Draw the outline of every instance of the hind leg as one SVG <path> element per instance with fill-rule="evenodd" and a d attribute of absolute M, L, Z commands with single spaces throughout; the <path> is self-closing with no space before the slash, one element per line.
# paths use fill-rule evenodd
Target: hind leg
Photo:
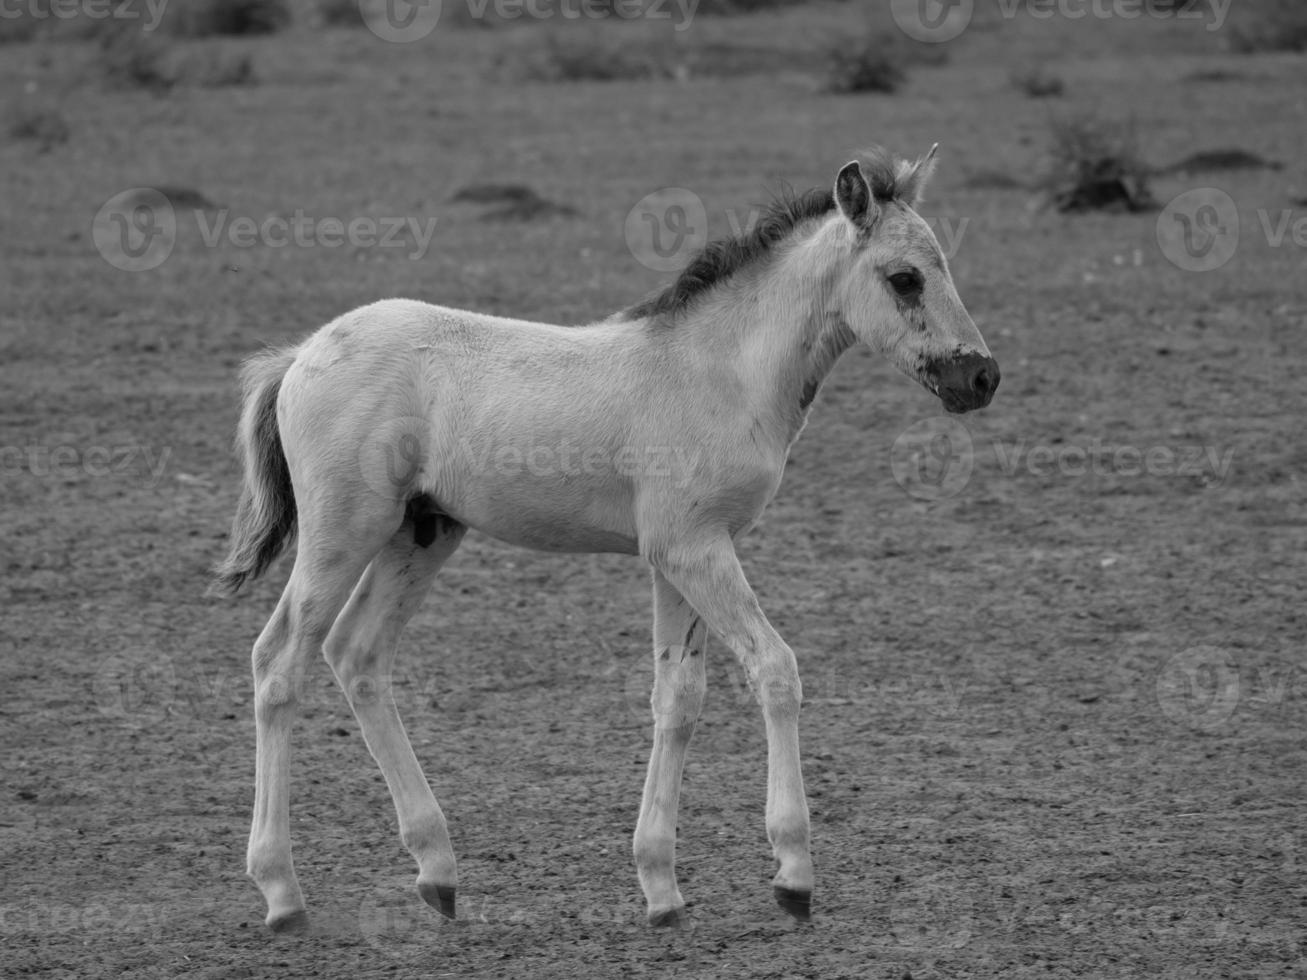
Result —
<path fill-rule="evenodd" d="M 675 846 L 682 775 L 686 756 L 702 707 L 706 689 L 704 654 L 706 639 L 704 624 L 694 609 L 658 571 L 653 572 L 655 682 L 651 701 L 654 718 L 653 742 L 634 841 L 634 852 L 639 878 L 647 900 L 648 918 L 653 925 L 678 925 L 685 919 L 685 906 L 675 878 Z"/>
<path fill-rule="evenodd" d="M 459 545 L 466 528 L 443 517 L 432 519 L 428 533 L 415 536 L 413 521 L 408 520 L 371 562 L 327 638 L 324 653 L 354 712 L 367 745 L 387 782 L 397 813 L 401 839 L 418 864 L 417 887 L 422 898 L 450 919 L 455 915 L 456 864 L 445 819 L 418 762 L 397 711 L 392 692 L 392 670 L 400 634 L 426 594 L 439 568 Z"/>
<path fill-rule="evenodd" d="M 303 896 L 293 868 L 289 826 L 290 736 L 308 658 L 320 649 L 347 597 L 370 559 L 402 519 L 402 510 L 387 505 L 332 522 L 316 520 L 312 514 L 301 514 L 299 550 L 291 576 L 271 619 L 254 645 L 252 657 L 256 730 L 256 776 L 254 809 L 247 853 L 247 872 L 262 892 L 267 905 L 267 925 L 275 931 L 301 931 L 308 925 Z"/>

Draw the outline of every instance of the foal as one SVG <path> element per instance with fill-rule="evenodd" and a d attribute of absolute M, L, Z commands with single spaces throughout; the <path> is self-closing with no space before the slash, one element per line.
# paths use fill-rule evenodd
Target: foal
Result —
<path fill-rule="evenodd" d="M 763 709 L 768 747 L 766 828 L 779 867 L 773 881 L 776 900 L 796 918 L 809 916 L 813 874 L 798 738 L 801 687 L 794 654 L 765 618 L 735 555 L 734 540 L 753 526 L 774 494 L 816 391 L 840 355 L 857 340 L 869 344 L 939 397 L 948 412 L 963 412 L 989 404 L 1000 370 L 958 297 L 936 239 L 913 207 L 933 168 L 933 151 L 913 164 L 878 153 L 840 169 L 833 188 L 778 202 L 745 236 L 710 244 L 661 295 L 592 325 L 568 327 L 514 320 L 402 300 L 383 301 L 341 316 L 294 349 L 264 353 L 247 363 L 238 439 L 246 481 L 216 589 L 229 594 L 264 571 L 298 533 L 298 553 L 287 586 L 252 652 L 258 761 L 247 870 L 266 900 L 272 930 L 302 930 L 308 916 L 292 863 L 288 806 L 290 733 L 307 661 L 323 650 L 391 791 L 403 843 L 418 863 L 418 894 L 447 917 L 455 914 L 456 866 L 447 826 L 398 717 L 389 683 L 399 635 L 469 526 L 509 543 L 547 551 L 638 553 L 653 569 L 654 740 L 634 841 L 634 856 L 651 924 L 677 924 L 685 914 L 673 867 L 681 772 L 705 693 L 704 648 L 709 627 L 736 653 Z"/>

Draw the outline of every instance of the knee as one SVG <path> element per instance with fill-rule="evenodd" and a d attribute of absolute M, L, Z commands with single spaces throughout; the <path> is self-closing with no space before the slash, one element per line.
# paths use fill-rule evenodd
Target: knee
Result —
<path fill-rule="evenodd" d="M 253 646 L 252 655 L 252 666 L 256 678 L 262 676 L 272 669 L 288 647 L 291 637 L 289 618 L 284 602 L 279 604 Z"/>
<path fill-rule="evenodd" d="M 265 709 L 294 704 L 299 698 L 297 675 L 284 660 L 286 645 L 267 642 L 261 637 L 253 650 L 254 700 L 257 708 Z"/>
<path fill-rule="evenodd" d="M 324 645 L 323 654 L 351 707 L 356 707 L 377 703 L 385 697 L 390 689 L 390 678 L 380 671 L 380 661 L 371 645 L 363 644 L 353 637 L 342 640 L 330 640 Z"/>
<path fill-rule="evenodd" d="M 759 671 L 755 684 L 755 692 L 758 700 L 763 708 L 770 711 L 793 712 L 797 714 L 802 704 L 803 691 L 796 665 L 791 657 L 787 663 L 783 661 L 766 667 Z"/>

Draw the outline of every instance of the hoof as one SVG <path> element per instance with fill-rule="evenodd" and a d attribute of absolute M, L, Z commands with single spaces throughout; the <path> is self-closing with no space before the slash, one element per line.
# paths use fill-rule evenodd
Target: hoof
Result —
<path fill-rule="evenodd" d="M 455 887 L 423 883 L 418 883 L 419 896 L 429 905 L 436 909 L 446 918 L 455 919 L 456 891 Z"/>
<path fill-rule="evenodd" d="M 811 892 L 807 890 L 792 889 L 779 886 L 774 886 L 774 897 L 783 910 L 799 921 L 808 921 L 811 917 Z"/>
<path fill-rule="evenodd" d="M 309 916 L 305 910 L 300 909 L 288 913 L 268 918 L 267 926 L 273 933 L 281 935 L 302 935 L 309 932 Z"/>
<path fill-rule="evenodd" d="M 677 906 L 672 908 L 648 914 L 648 924 L 655 928 L 679 928 L 687 924 L 688 918 L 684 906 Z"/>

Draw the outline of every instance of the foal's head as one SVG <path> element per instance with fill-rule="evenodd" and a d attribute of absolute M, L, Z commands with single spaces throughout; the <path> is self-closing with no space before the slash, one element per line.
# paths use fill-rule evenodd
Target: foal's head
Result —
<path fill-rule="evenodd" d="M 871 155 L 865 167 L 855 160 L 838 172 L 834 192 L 848 254 L 836 291 L 840 314 L 858 339 L 885 353 L 900 369 L 939 396 L 947 412 L 959 413 L 987 406 L 1000 379 L 999 368 L 957 294 L 946 260 L 931 229 L 914 208 L 934 167 L 934 147 L 927 156 L 913 163 L 894 161 L 879 152 Z"/>

